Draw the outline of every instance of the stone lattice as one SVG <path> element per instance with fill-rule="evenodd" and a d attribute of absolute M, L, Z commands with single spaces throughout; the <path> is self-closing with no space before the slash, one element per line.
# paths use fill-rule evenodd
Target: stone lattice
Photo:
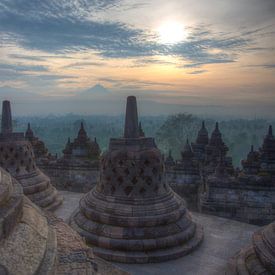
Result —
<path fill-rule="evenodd" d="M 109 149 L 101 158 L 100 179 L 96 186 L 81 199 L 79 207 L 71 218 L 71 224 L 86 240 L 88 244 L 92 245 L 95 254 L 105 259 L 113 261 L 132 263 L 158 262 L 173 259 L 188 254 L 198 246 L 202 240 L 203 236 L 202 228 L 193 222 L 185 206 L 185 202 L 177 195 L 171 189 L 166 183 L 163 172 L 164 168 L 162 154 L 156 146 L 153 138 L 141 137 L 138 125 L 137 109 L 135 97 L 128 97 L 127 101 L 124 138 L 110 140 Z"/>
<path fill-rule="evenodd" d="M 14 133 L 12 129 L 11 121 L 11 115 L 10 102 L 4 100 L 3 104 L 2 119 L 2 132 L 0 135 L 0 166 L 2 167 L 18 180 L 23 187 L 24 194 L 28 196 L 29 199 L 42 208 L 49 210 L 53 210 L 59 206 L 62 202 L 62 198 L 58 194 L 56 189 L 51 185 L 50 180 L 36 165 L 35 158 L 31 143 L 26 140 L 23 133 Z"/>
<path fill-rule="evenodd" d="M 90 248 L 87 247 L 80 236 L 61 220 L 57 218 L 49 212 L 45 213 L 23 195 L 22 186 L 7 172 L 0 168 L 0 275 L 7 275 L 16 274 L 25 275 L 37 275 L 54 274 L 58 275 L 77 274 L 113 274 L 122 275 L 127 273 L 121 271 L 100 259 L 95 258 Z"/>

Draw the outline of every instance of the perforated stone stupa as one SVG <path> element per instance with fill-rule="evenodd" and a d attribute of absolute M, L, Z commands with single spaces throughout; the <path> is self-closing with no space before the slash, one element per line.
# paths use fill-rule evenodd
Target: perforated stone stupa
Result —
<path fill-rule="evenodd" d="M 203 238 L 203 228 L 193 222 L 183 200 L 171 190 L 165 181 L 163 159 L 160 151 L 157 147 L 153 138 L 141 137 L 139 131 L 136 98 L 130 95 L 127 100 L 124 137 L 110 140 L 109 150 L 102 155 L 100 169 L 100 179 L 96 186 L 81 199 L 79 207 L 71 218 L 71 226 L 84 236 L 88 244 L 93 245 L 93 250 L 96 255 L 108 260 L 129 263 L 161 262 L 183 256 L 189 253 L 199 245 Z"/>
<path fill-rule="evenodd" d="M 252 244 L 246 248 L 242 249 L 229 263 L 228 275 L 234 274 L 243 275 L 268 275 L 275 274 L 275 221 L 253 234 L 252 240 Z"/>
<path fill-rule="evenodd" d="M 49 210 L 54 210 L 62 203 L 62 199 L 58 194 L 56 189 L 51 185 L 50 180 L 45 174 L 41 172 L 36 165 L 35 157 L 33 151 L 32 146 L 29 141 L 25 140 L 24 133 L 14 133 L 12 127 L 12 119 L 10 103 L 9 101 L 3 101 L 2 118 L 2 131 L 0 135 L 0 165 L 14 177 L 19 181 L 23 188 L 24 193 L 29 199 L 42 208 Z"/>
<path fill-rule="evenodd" d="M 58 275 L 79 274 L 107 274 L 126 275 L 126 273 L 121 271 L 102 260 L 95 258 L 91 250 L 86 246 L 81 237 L 66 224 L 49 212 L 45 213 L 23 195 L 22 186 L 4 170 L 0 167 L 0 275 L 48 275 L 53 274 Z"/>

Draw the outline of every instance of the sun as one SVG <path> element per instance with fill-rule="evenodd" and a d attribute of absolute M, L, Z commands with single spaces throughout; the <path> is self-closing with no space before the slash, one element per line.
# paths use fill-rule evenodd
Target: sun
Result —
<path fill-rule="evenodd" d="M 179 22 L 173 21 L 169 21 L 160 25 L 157 31 L 160 43 L 170 44 L 174 44 L 179 42 L 185 39 L 187 36 L 186 29 L 185 31 L 184 25 Z"/>

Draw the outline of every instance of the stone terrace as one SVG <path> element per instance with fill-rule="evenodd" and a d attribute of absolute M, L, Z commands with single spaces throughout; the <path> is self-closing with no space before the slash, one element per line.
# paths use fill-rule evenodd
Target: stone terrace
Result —
<path fill-rule="evenodd" d="M 225 270 L 228 262 L 231 257 L 250 242 L 252 235 L 259 227 L 231 220 L 208 215 L 201 214 L 193 212 L 192 214 L 194 221 L 204 226 L 205 235 L 204 237 L 204 241 L 198 250 L 195 251 L 191 254 L 179 259 L 157 264 L 114 264 L 134 275 L 143 274 L 143 275 L 152 274 L 167 274 L 171 275 L 175 274 L 196 275 L 218 275 L 225 274 Z M 72 212 L 77 208 L 79 200 L 85 194 L 65 191 L 60 191 L 64 198 L 64 203 L 55 213 L 58 217 L 63 219 L 67 222 Z"/>

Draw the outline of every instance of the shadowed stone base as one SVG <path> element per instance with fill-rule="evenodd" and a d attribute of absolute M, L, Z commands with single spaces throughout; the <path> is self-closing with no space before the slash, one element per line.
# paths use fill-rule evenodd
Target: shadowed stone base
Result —
<path fill-rule="evenodd" d="M 48 177 L 42 173 L 38 170 L 31 175 L 23 176 L 19 176 L 15 178 L 20 182 L 23 187 L 24 194 L 34 203 L 45 210 L 49 211 L 53 211 L 59 207 L 62 204 L 63 200 L 62 196 L 59 195 L 55 187 L 52 186 Z"/>
<path fill-rule="evenodd" d="M 166 249 L 160 249 L 156 251 L 138 252 L 124 251 L 120 251 L 116 250 L 114 251 L 101 248 L 95 246 L 93 249 L 94 254 L 98 256 L 107 260 L 112 261 L 124 263 L 153 263 L 162 262 L 175 259 L 186 255 L 192 252 L 200 244 L 203 239 L 203 231 L 201 226 L 197 225 L 196 231 L 194 236 L 184 244 L 174 247 Z"/>
<path fill-rule="evenodd" d="M 203 238 L 203 232 L 202 227 L 193 223 L 182 199 L 171 191 L 167 195 L 141 202 L 133 200 L 131 204 L 124 205 L 120 203 L 104 201 L 104 198 L 94 190 L 81 199 L 80 204 L 80 210 L 75 211 L 70 220 L 70 225 L 81 235 L 85 238 L 87 243 L 93 247 L 94 254 L 107 260 L 125 263 L 140 263 L 161 262 L 177 258 L 185 255 L 193 251 L 201 242 Z"/>
<path fill-rule="evenodd" d="M 273 223 L 254 233 L 252 240 L 252 245 L 246 248 L 241 250 L 229 263 L 228 274 L 234 274 L 245 275 L 249 274 L 258 275 L 268 275 L 275 274 L 275 223 Z"/>

